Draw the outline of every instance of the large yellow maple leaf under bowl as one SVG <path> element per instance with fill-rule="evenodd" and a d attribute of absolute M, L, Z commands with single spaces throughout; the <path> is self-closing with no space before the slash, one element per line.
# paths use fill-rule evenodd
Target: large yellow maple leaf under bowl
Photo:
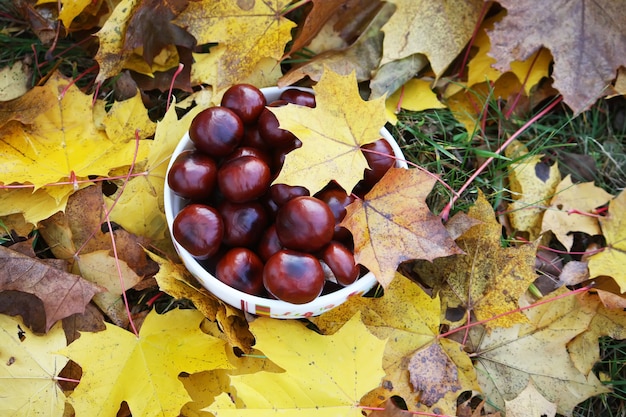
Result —
<path fill-rule="evenodd" d="M 317 316 L 342 304 L 350 297 L 363 295 L 377 284 L 377 279 L 371 272 L 364 275 L 352 284 L 330 293 L 321 295 L 311 302 L 303 304 L 294 304 L 278 300 L 251 295 L 233 288 L 222 282 L 205 269 L 191 254 L 178 244 L 172 234 L 172 240 L 177 251 L 186 268 L 198 279 L 200 283 L 218 298 L 234 307 L 257 315 L 288 319 Z M 188 202 L 175 194 L 165 181 L 164 193 L 165 213 L 170 233 L 175 216 Z M 390 143 L 398 160 L 396 166 L 402 168 L 408 168 L 399 146 L 386 128 L 380 130 L 380 135 Z M 181 152 L 195 148 L 187 133 L 181 140 L 171 156 L 168 172 L 173 162 Z M 275 87 L 261 89 L 268 103 L 277 100 L 283 90 L 297 88 L 293 87 L 280 88 Z M 310 89 L 298 88 L 306 91 L 314 92 Z"/>

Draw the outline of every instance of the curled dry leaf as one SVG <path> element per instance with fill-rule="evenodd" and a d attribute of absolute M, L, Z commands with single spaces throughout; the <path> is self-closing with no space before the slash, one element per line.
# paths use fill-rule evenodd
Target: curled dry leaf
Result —
<path fill-rule="evenodd" d="M 550 230 L 567 249 L 571 250 L 574 240 L 571 232 L 582 232 L 593 236 L 601 233 L 600 227 L 597 218 L 593 217 L 593 210 L 607 203 L 613 197 L 601 188 L 596 186 L 592 182 L 573 184 L 569 175 L 558 184 L 548 207 L 543 215 L 541 233 Z"/>

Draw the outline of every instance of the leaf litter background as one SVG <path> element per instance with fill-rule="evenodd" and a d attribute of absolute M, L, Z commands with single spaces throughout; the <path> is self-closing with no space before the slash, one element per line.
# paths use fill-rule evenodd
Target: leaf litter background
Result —
<path fill-rule="evenodd" d="M 164 220 L 162 190 L 169 156 L 199 110 L 217 103 L 227 86 L 243 81 L 262 86 L 312 82 L 319 101 L 315 110 L 289 106 L 274 110 L 282 126 L 301 137 L 304 146 L 289 156 L 280 180 L 320 189 L 332 178 L 350 190 L 366 166 L 359 147 L 376 139 L 386 121 L 397 123 L 397 111 L 448 107 L 470 134 L 480 125 L 489 95 L 508 101 L 519 115 L 532 115 L 533 104 L 557 94 L 578 115 L 606 95 L 624 94 L 624 11 L 619 2 L 607 0 L 591 8 L 578 1 L 539 6 L 537 1 L 465 2 L 343 0 L 299 2 L 122 0 L 109 2 L 13 2 L 13 10 L 48 49 L 55 39 L 93 32 L 97 83 L 81 87 L 61 71 L 53 71 L 32 88 L 23 63 L 1 68 L 0 100 L 0 214 L 4 232 L 0 273 L 0 373 L 3 416 L 36 413 L 90 415 L 146 415 L 335 415 L 407 415 L 391 400 L 400 398 L 408 411 L 452 415 L 571 415 L 575 406 L 588 397 L 608 391 L 591 370 L 599 358 L 598 337 L 624 338 L 625 192 L 611 194 L 592 183 L 576 183 L 516 140 L 507 148 L 510 203 L 503 221 L 479 190 L 474 205 L 444 221 L 425 203 L 437 179 L 417 169 L 392 169 L 374 190 L 350 206 L 343 224 L 354 233 L 357 259 L 379 277 L 381 297 L 351 298 L 347 303 L 306 323 L 248 317 L 210 296 L 176 261 Z M 539 297 L 526 289 L 539 278 L 534 268 L 538 247 L 552 236 L 570 251 L 581 233 L 605 237 L 603 249 L 572 264 L 578 273 L 562 276 L 562 283 L 580 287 L 594 278 L 598 289 L 571 293 L 563 287 Z M 488 400 L 488 406 L 458 401 L 468 391 Z M 503 225 L 510 238 L 523 237 L 532 243 L 501 242 Z M 159 297 L 171 300 L 162 315 L 155 310 Z M 155 91 L 159 91 L 162 109 L 155 114 Z M 371 97 L 356 84 L 370 86 Z M 172 84 L 179 100 L 168 96 Z M 128 296 L 143 297 L 130 306 Z"/>

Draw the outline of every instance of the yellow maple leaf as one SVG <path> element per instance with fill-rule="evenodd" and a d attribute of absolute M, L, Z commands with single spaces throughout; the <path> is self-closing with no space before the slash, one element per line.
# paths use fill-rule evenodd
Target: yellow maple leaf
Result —
<path fill-rule="evenodd" d="M 282 16 L 281 11 L 289 4 L 289 0 L 271 0 L 273 1 L 239 2 L 220 2 L 204 1 L 190 2 L 188 7 L 174 20 L 175 24 L 186 28 L 197 40 L 199 45 L 214 42 L 224 45 L 226 49 L 216 64 L 216 73 L 219 77 L 218 84 L 213 84 L 214 90 L 219 91 L 244 79 L 250 75 L 259 62 L 265 58 L 273 58 L 278 60 L 282 57 L 286 43 L 291 39 L 291 30 L 296 24 Z"/>
<path fill-rule="evenodd" d="M 557 405 L 549 401 L 544 397 L 541 394 L 536 388 L 531 377 L 526 388 L 522 391 L 519 394 L 516 398 L 509 401 L 505 400 L 506 408 L 506 415 L 510 417 L 544 416 L 549 417 L 555 417 L 557 409 Z"/>
<path fill-rule="evenodd" d="M 581 213 L 590 213 L 595 208 L 602 206 L 611 199 L 611 195 L 591 182 L 577 184 L 573 184 L 569 175 L 556 186 L 554 197 L 550 200 L 550 206 L 543 215 L 541 233 L 550 230 L 567 249 L 571 250 L 574 239 L 570 232 L 583 232 L 593 236 L 601 233 L 599 224 L 596 218 L 577 213 L 570 213 L 570 210 L 577 210 Z"/>
<path fill-rule="evenodd" d="M 589 265 L 590 277 L 592 278 L 603 275 L 612 277 L 619 285 L 622 293 L 626 292 L 626 270 L 623 265 L 626 265 L 626 191 L 623 191 L 610 202 L 607 216 L 604 218 L 600 218 L 600 223 L 607 245 L 604 251 L 590 256 L 588 260 Z"/>
<path fill-rule="evenodd" d="M 83 371 L 80 383 L 68 399 L 78 415 L 103 416 L 114 416 L 117 412 L 121 402 L 126 401 L 133 415 L 167 417 L 178 414 L 181 408 L 190 398 L 177 376 L 180 372 L 194 373 L 219 368 L 232 368 L 224 351 L 224 342 L 202 332 L 199 327 L 204 316 L 196 310 L 173 310 L 161 316 L 154 311 L 149 313 L 143 324 L 138 337 L 116 326 L 106 324 L 107 330 L 96 333 L 82 333 L 80 338 L 59 352 L 80 365 Z"/>
<path fill-rule="evenodd" d="M 131 51 L 124 50 L 125 33 L 133 11 L 141 0 L 121 0 L 114 9 L 111 14 L 101 28 L 95 35 L 99 38 L 99 48 L 94 58 L 99 64 L 99 72 L 96 78 L 96 83 L 100 83 L 113 76 L 120 73 L 124 66 L 126 60 L 131 55 Z"/>
<path fill-rule="evenodd" d="M 475 84 L 470 87 L 459 85 L 452 85 L 446 92 L 446 103 L 454 115 L 457 120 L 463 124 L 469 133 L 476 131 L 481 122 L 484 118 L 485 110 L 489 105 L 489 101 L 501 99 L 507 102 L 511 95 L 517 95 L 522 87 L 520 82 L 516 76 L 511 72 L 507 72 L 500 76 L 494 83 L 486 82 Z"/>
<path fill-rule="evenodd" d="M 431 263 L 420 261 L 415 264 L 415 272 L 441 296 L 444 309 L 467 311 L 472 310 L 478 320 L 485 320 L 518 308 L 518 300 L 526 291 L 531 283 L 536 279 L 535 266 L 536 246 L 528 244 L 517 248 L 513 247 L 505 248 L 501 246 L 501 226 L 496 219 L 494 211 L 481 192 L 475 204 L 471 207 L 468 215 L 482 222 L 464 233 L 456 242 L 466 254 L 437 259 Z M 526 319 L 520 312 L 503 316 L 488 323 L 489 328 L 498 326 L 507 327 Z M 466 319 L 465 315 L 461 315 L 460 319 Z"/>
<path fill-rule="evenodd" d="M 451 340 L 436 338 L 439 333 L 441 309 L 439 297 L 431 298 L 416 284 L 401 274 L 397 274 L 381 298 L 352 297 L 345 303 L 325 314 L 311 319 L 324 333 L 333 333 L 358 311 L 361 315 L 363 322 L 374 335 L 388 340 L 383 358 L 383 367 L 386 373 L 383 384 L 363 398 L 364 404 L 376 406 L 384 399 L 397 395 L 403 398 L 411 411 L 433 412 L 436 408 L 440 413 L 453 415 L 455 412 L 459 389 L 466 390 L 478 389 L 471 359 L 464 353 L 461 345 Z M 426 404 L 420 399 L 425 391 L 429 391 L 432 402 Z M 445 379 L 432 376 L 441 375 L 445 368 L 441 363 L 445 363 L 449 371 Z M 441 361 L 432 361 L 428 359 L 429 353 L 437 354 Z M 425 362 L 421 361 L 421 357 L 426 357 Z"/>
<path fill-rule="evenodd" d="M 580 302 L 576 296 L 570 296 L 551 301 L 524 311 L 524 315 L 528 317 L 529 323 L 516 325 L 508 328 L 494 328 L 489 332 L 474 327 L 470 332 L 470 340 L 476 347 L 474 353 L 479 384 L 487 399 L 495 408 L 504 409 L 505 402 L 515 398 L 525 389 L 531 378 L 539 393 L 549 401 L 557 404 L 557 412 L 564 415 L 571 415 L 573 409 L 578 403 L 591 396 L 600 394 L 609 390 L 591 373 L 585 375 L 576 368 L 568 353 L 567 344 L 570 340 L 587 329 L 595 313 L 593 308 Z M 558 290 L 549 297 L 562 294 L 568 290 Z"/>
<path fill-rule="evenodd" d="M 222 334 L 231 346 L 236 346 L 244 352 L 249 353 L 254 342 L 254 338 L 248 330 L 247 322 L 242 311 L 227 304 L 217 298 L 198 283 L 185 268 L 182 264 L 175 264 L 150 252 L 146 251 L 150 258 L 159 264 L 159 271 L 155 276 L 159 289 L 176 298 L 183 298 L 192 301 L 195 307 L 205 315 L 208 319 L 219 323 Z"/>
<path fill-rule="evenodd" d="M 227 394 L 221 394 L 211 406 L 205 409 L 220 416 L 273 416 L 282 414 L 306 416 L 331 416 L 362 417 L 361 410 L 358 406 L 360 398 L 366 393 L 379 385 L 384 374 L 381 364 L 385 341 L 371 335 L 357 314 L 332 336 L 320 335 L 306 328 L 304 324 L 294 321 L 282 321 L 266 318 L 260 318 L 251 323 L 250 327 L 257 341 L 256 347 L 286 372 L 280 373 L 263 371 L 252 374 L 231 376 L 231 385 L 236 388 L 235 400 L 243 402 L 242 408 L 237 407 Z"/>
<path fill-rule="evenodd" d="M 561 179 L 557 163 L 550 166 L 542 161 L 542 155 L 530 155 L 526 146 L 518 141 L 513 141 L 505 151 L 505 155 L 514 160 L 508 167 L 510 184 L 509 188 L 513 202 L 509 204 L 507 208 L 511 226 L 518 231 L 527 232 L 529 240 L 535 240 L 540 236 L 541 232 L 542 219 L 548 202 L 554 195 L 555 190 Z"/>
<path fill-rule="evenodd" d="M 39 5 L 49 3 L 55 3 L 55 8 L 57 4 L 61 4 L 61 8 L 58 17 L 62 21 L 65 28 L 69 28 L 74 18 L 81 14 L 82 11 L 94 1 L 90 0 L 63 0 L 58 3 L 54 0 L 38 0 L 36 4 Z"/>
<path fill-rule="evenodd" d="M 143 160 L 150 141 L 141 141 L 137 155 L 135 155 L 135 141 L 121 141 L 111 140 L 106 134 L 95 126 L 92 110 L 92 98 L 82 92 L 66 78 L 55 72 L 44 87 L 53 91 L 57 101 L 51 108 L 35 117 L 31 124 L 23 125 L 15 121 L 5 124 L 0 130 L 0 175 L 4 183 L 29 183 L 39 188 L 46 184 L 78 177 L 87 177 L 91 175 L 106 175 L 114 168 L 131 164 L 134 159 Z"/>
<path fill-rule="evenodd" d="M 53 352 L 66 346 L 65 334 L 60 322 L 51 328 L 45 336 L 34 335 L 20 320 L 0 314 L 0 382 L 0 399 L 0 414 L 4 416 L 24 416 L 29 415 L 63 416 L 65 407 L 65 396 L 55 378 L 69 360 Z"/>
<path fill-rule="evenodd" d="M 327 185 L 329 181 L 334 180 L 347 190 L 352 190 L 361 178 L 368 165 L 360 147 L 380 139 L 380 130 L 386 122 L 384 103 L 384 97 L 371 101 L 363 101 L 360 96 L 354 72 L 347 76 L 343 76 L 326 69 L 318 84 L 314 88 L 317 106 L 313 108 L 289 104 L 283 107 L 269 108 L 276 116 L 282 128 L 290 131 L 302 141 L 301 147 L 287 154 L 283 168 L 274 182 L 305 186 L 313 194 Z"/>
<path fill-rule="evenodd" d="M 164 211 L 164 185 L 168 163 L 173 151 L 187 131 L 193 119 L 204 107 L 199 106 L 195 107 L 179 120 L 176 113 L 176 105 L 171 105 L 163 119 L 157 125 L 153 143 L 147 155 L 147 162 L 145 166 L 145 174 L 131 179 L 127 183 L 122 194 L 114 194 L 104 199 L 109 209 L 117 199 L 115 206 L 110 215 L 110 219 L 123 227 L 131 233 L 156 241 L 166 238 L 167 226 Z"/>
<path fill-rule="evenodd" d="M 408 0 L 394 0 L 391 2 L 397 6 L 397 10 L 383 27 L 384 36 L 382 64 L 418 53 L 422 53 L 427 56 L 436 75 L 440 76 L 465 47 L 470 39 L 477 24 L 484 1 L 476 0 L 469 1 L 461 0 L 439 2 Z"/>
<path fill-rule="evenodd" d="M 0 216 L 4 216 L 16 213 L 23 213 L 25 220 L 34 225 L 60 211 L 64 211 L 70 195 L 75 191 L 73 185 L 60 185 L 58 186 L 43 187 L 34 191 L 31 187 L 11 189 L 0 189 Z"/>
<path fill-rule="evenodd" d="M 574 365 L 582 374 L 587 375 L 591 372 L 594 365 L 601 360 L 598 340 L 601 336 L 608 336 L 617 340 L 622 340 L 626 339 L 626 315 L 623 308 L 608 309 L 604 304 L 601 297 L 597 294 L 584 293 L 578 297 L 580 302 L 584 304 L 588 307 L 595 310 L 595 314 L 588 327 L 584 332 L 576 336 L 573 340 L 568 343 L 567 348 Z"/>
<path fill-rule="evenodd" d="M 432 91 L 430 82 L 420 79 L 411 79 L 406 83 L 386 100 L 386 104 L 387 116 L 390 122 L 394 124 L 398 121 L 396 115 L 398 106 L 404 109 L 412 111 L 422 111 L 428 109 L 432 109 L 445 108 L 446 106 L 438 100 L 437 95 Z"/>

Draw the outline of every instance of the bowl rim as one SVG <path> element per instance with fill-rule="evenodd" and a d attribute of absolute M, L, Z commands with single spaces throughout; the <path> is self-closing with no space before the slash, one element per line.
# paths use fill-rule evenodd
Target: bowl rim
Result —
<path fill-rule="evenodd" d="M 310 302 L 303 304 L 294 304 L 279 300 L 271 299 L 245 293 L 229 286 L 221 281 L 202 266 L 200 262 L 175 241 L 172 231 L 172 225 L 176 214 L 174 204 L 179 210 L 188 202 L 174 193 L 165 179 L 164 186 L 164 207 L 167 224 L 174 247 L 186 268 L 207 290 L 221 300 L 234 307 L 257 315 L 278 318 L 296 318 L 316 316 L 338 306 L 351 297 L 363 295 L 377 284 L 377 278 L 370 271 L 352 284 L 335 291 L 322 295 Z M 381 136 L 389 142 L 393 149 L 396 156 L 402 159 L 396 160 L 396 167 L 408 168 L 400 147 L 387 129 L 383 127 L 380 131 Z M 195 148 L 187 132 L 181 139 L 172 153 L 167 169 L 168 174 L 175 159 L 181 152 Z M 290 87 L 269 87 L 261 89 L 268 102 L 276 100 L 282 92 L 288 89 L 297 89 L 309 92 L 314 92 L 308 88 L 288 86 Z"/>

